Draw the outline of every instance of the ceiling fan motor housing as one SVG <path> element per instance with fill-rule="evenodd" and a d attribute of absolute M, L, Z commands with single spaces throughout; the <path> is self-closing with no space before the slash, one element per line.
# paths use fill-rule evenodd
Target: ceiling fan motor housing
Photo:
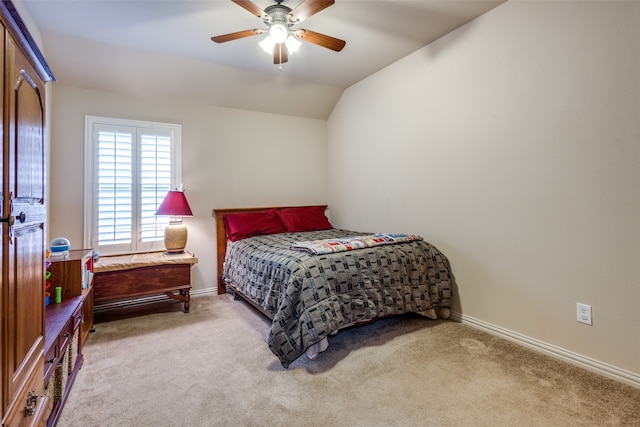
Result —
<path fill-rule="evenodd" d="M 279 4 L 272 5 L 265 8 L 265 12 L 268 16 L 268 19 L 264 19 L 265 24 L 269 25 L 269 33 L 272 39 L 277 43 L 283 43 L 291 34 L 290 27 L 296 22 L 291 22 L 289 18 L 292 8 Z"/>
<path fill-rule="evenodd" d="M 281 23 L 288 27 L 294 24 L 290 23 L 288 18 L 290 13 L 291 13 L 292 9 L 286 6 L 279 4 L 275 4 L 265 8 L 265 12 L 269 17 L 271 19 L 264 19 L 265 24 L 269 25 L 275 23 Z"/>

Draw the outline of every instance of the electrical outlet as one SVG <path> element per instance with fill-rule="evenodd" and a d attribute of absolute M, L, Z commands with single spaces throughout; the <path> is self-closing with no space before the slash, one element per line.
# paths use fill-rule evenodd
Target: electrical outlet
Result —
<path fill-rule="evenodd" d="M 591 306 L 589 305 L 584 304 L 580 303 L 577 303 L 576 307 L 577 311 L 577 321 L 583 323 L 590 325 L 592 325 L 592 319 Z"/>

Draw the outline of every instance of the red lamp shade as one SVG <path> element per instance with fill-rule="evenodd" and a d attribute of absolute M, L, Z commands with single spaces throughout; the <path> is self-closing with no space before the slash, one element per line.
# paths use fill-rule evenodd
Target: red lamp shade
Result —
<path fill-rule="evenodd" d="M 190 217 L 193 216 L 192 212 L 186 199 L 183 192 L 178 190 L 173 190 L 168 192 L 165 198 L 156 211 L 156 215 L 160 215 L 181 217 L 186 216 Z"/>
<path fill-rule="evenodd" d="M 182 222 L 181 217 L 186 216 L 190 217 L 193 216 L 192 212 L 185 197 L 183 192 L 178 190 L 173 190 L 168 192 L 165 198 L 156 211 L 156 215 L 161 215 L 175 217 L 170 220 L 170 224 L 166 226 L 164 240 L 165 248 L 169 254 L 182 253 L 186 245 L 187 239 L 187 228 Z"/>

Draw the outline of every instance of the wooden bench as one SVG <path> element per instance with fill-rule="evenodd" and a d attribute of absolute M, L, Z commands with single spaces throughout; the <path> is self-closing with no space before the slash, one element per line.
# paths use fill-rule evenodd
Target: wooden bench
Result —
<path fill-rule="evenodd" d="M 149 253 L 100 257 L 95 263 L 93 272 L 94 300 L 96 308 L 109 302 L 135 299 L 137 298 L 164 294 L 168 297 L 183 303 L 183 309 L 184 313 L 189 313 L 190 289 L 190 268 L 199 261 L 193 253 L 169 254 L 165 252 L 153 252 Z"/>

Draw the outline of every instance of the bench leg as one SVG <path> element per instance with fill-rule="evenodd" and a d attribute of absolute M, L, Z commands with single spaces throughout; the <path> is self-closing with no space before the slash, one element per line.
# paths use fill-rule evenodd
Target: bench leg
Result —
<path fill-rule="evenodd" d="M 184 305 L 183 309 L 184 313 L 189 313 L 190 305 L 189 307 L 190 298 L 190 294 L 188 289 L 184 289 L 182 290 L 178 290 L 179 294 L 176 294 L 170 291 L 165 293 L 168 297 L 184 303 Z"/>
<path fill-rule="evenodd" d="M 190 295 L 189 290 L 182 290 L 179 292 L 183 295 L 184 299 L 184 307 L 183 309 L 184 313 L 189 313 L 190 307 Z"/>

